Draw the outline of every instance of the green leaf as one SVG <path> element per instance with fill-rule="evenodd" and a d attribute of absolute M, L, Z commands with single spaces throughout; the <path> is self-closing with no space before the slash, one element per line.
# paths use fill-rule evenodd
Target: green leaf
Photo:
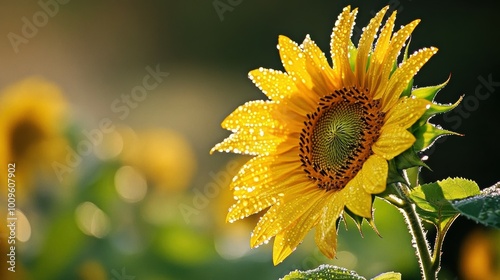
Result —
<path fill-rule="evenodd" d="M 372 280 L 401 280 L 402 278 L 401 274 L 396 272 L 388 272 L 379 275 L 373 278 Z"/>
<path fill-rule="evenodd" d="M 494 185 L 481 191 L 479 195 L 451 202 L 452 206 L 458 211 L 466 217 L 475 221 L 491 227 L 500 228 L 500 181 Z"/>
<path fill-rule="evenodd" d="M 324 280 L 331 279 L 362 280 L 366 280 L 366 278 L 359 276 L 356 272 L 348 270 L 344 268 L 339 267 L 330 265 L 321 265 L 317 268 L 312 270 L 304 271 L 295 270 L 281 279 L 284 280 Z"/>
<path fill-rule="evenodd" d="M 426 123 L 413 131 L 413 135 L 415 136 L 416 140 L 413 146 L 416 151 L 422 151 L 430 147 L 439 137 L 447 135 L 462 135 L 455 132 L 447 130 L 441 129 L 441 128 L 430 123 Z"/>
<path fill-rule="evenodd" d="M 461 178 L 450 178 L 434 183 L 421 185 L 413 189 L 410 194 L 410 198 L 417 204 L 417 212 L 421 218 L 436 225 L 440 229 L 444 229 L 448 223 L 453 221 L 460 212 L 453 207 L 450 201 L 470 197 L 480 193 L 478 185 L 473 181 Z"/>

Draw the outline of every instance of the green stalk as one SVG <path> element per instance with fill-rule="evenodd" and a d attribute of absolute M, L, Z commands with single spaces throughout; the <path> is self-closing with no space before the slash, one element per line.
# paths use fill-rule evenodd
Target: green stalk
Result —
<path fill-rule="evenodd" d="M 416 211 L 416 206 L 409 198 L 409 190 L 407 186 L 399 184 L 400 185 L 394 186 L 395 193 L 384 198 L 398 208 L 405 218 L 405 220 L 412 238 L 412 243 L 416 249 L 415 251 L 418 261 L 423 279 L 428 280 L 437 279 L 437 273 L 439 269 L 439 265 L 441 252 L 441 248 L 444 237 L 445 236 L 438 233 L 436 240 L 436 246 L 433 254 L 431 254 L 430 247 L 426 237 L 425 231 L 422 225 L 422 222 Z"/>
<path fill-rule="evenodd" d="M 415 208 L 415 204 L 406 202 L 400 209 L 404 216 L 412 238 L 412 244 L 414 244 L 416 251 L 417 258 L 418 258 L 422 276 L 426 280 L 437 279 L 437 272 L 434 266 L 434 261 L 431 257 L 430 247 L 427 241 L 425 232 L 421 222 L 420 218 L 416 212 Z M 440 253 L 436 254 L 440 256 Z"/>
<path fill-rule="evenodd" d="M 436 276 L 440 269 L 441 256 L 442 252 L 442 246 L 447 232 L 453 223 L 454 221 L 459 215 L 454 216 L 449 222 L 447 222 L 443 229 L 440 229 L 439 226 L 436 226 L 437 232 L 435 243 L 434 247 L 432 260 L 433 268 L 436 274 Z"/>

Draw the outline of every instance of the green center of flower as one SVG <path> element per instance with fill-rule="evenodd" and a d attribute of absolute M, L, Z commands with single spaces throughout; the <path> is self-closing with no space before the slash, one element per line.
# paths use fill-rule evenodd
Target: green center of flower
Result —
<path fill-rule="evenodd" d="M 339 171 L 345 164 L 355 153 L 355 148 L 360 145 L 362 140 L 361 136 L 365 126 L 363 119 L 363 110 L 359 104 L 350 104 L 346 102 L 341 102 L 325 110 L 314 126 L 311 139 L 312 141 L 312 161 L 322 169 L 326 170 Z"/>
<path fill-rule="evenodd" d="M 380 109 L 380 101 L 369 98 L 367 90 L 361 91 L 355 87 L 335 90 L 332 94 L 322 97 L 315 111 L 307 115 L 307 119 L 300 135 L 300 157 L 304 171 L 308 177 L 316 182 L 319 188 L 330 190 L 342 190 L 350 180 L 354 178 L 368 158 L 373 153 L 371 148 L 379 136 L 385 115 Z"/>

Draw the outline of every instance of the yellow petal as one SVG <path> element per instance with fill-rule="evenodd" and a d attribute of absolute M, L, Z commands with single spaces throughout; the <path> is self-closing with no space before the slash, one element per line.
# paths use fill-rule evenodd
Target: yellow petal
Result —
<path fill-rule="evenodd" d="M 249 217 L 249 216 L 262 211 L 275 204 L 278 200 L 274 197 L 270 196 L 263 197 L 262 196 L 258 197 L 250 197 L 242 200 L 238 200 L 229 208 L 229 212 L 226 217 L 226 221 L 231 223 L 244 218 Z"/>
<path fill-rule="evenodd" d="M 331 195 L 327 199 L 328 203 L 322 208 L 320 220 L 321 219 L 316 227 L 315 237 L 315 241 L 318 247 L 323 254 L 329 258 L 333 259 L 336 253 L 337 239 L 337 229 L 336 227 L 337 221 L 344 207 L 343 197 L 340 193 L 336 193 Z"/>
<path fill-rule="evenodd" d="M 387 80 L 382 81 L 381 74 L 382 63 L 385 56 L 386 55 L 392 34 L 393 29 L 396 16 L 396 11 L 394 11 L 388 19 L 385 24 L 381 31 L 377 40 L 376 46 L 372 54 L 370 63 L 367 75 L 368 84 L 367 88 L 371 89 L 372 96 L 379 98 L 378 94 L 382 95 L 384 89 L 382 84 L 387 83 Z"/>
<path fill-rule="evenodd" d="M 407 87 L 409 82 L 426 62 L 437 52 L 437 48 L 433 47 L 428 48 L 424 48 L 418 51 L 412 55 L 398 68 L 396 70 L 391 77 L 385 92 L 382 98 L 382 110 L 385 112 L 390 109 L 399 98 L 403 90 Z"/>
<path fill-rule="evenodd" d="M 273 114 L 273 113 L 279 109 L 279 105 L 272 101 L 255 100 L 255 101 L 246 102 L 245 104 L 240 106 L 228 116 L 224 120 L 221 125 L 224 128 L 232 131 L 236 131 L 243 127 L 258 128 L 263 128 L 263 127 L 277 131 L 281 129 L 280 123 Z"/>
<path fill-rule="evenodd" d="M 280 54 L 282 63 L 284 67 L 287 72 L 292 78 L 294 82 L 298 85 L 303 84 L 308 88 L 312 88 L 312 82 L 310 77 L 306 70 L 305 61 L 305 56 L 302 50 L 297 43 L 285 36 L 281 35 L 280 34 L 278 47 Z"/>
<path fill-rule="evenodd" d="M 316 188 L 303 193 L 299 195 L 291 195 L 283 197 L 282 201 L 278 204 L 273 205 L 259 221 L 254 230 L 251 239 L 251 246 L 256 247 L 282 231 L 302 216 L 321 199 L 324 192 L 318 188 Z"/>
<path fill-rule="evenodd" d="M 250 72 L 249 77 L 260 90 L 269 98 L 273 100 L 280 100 L 288 96 L 290 96 L 297 91 L 297 88 L 291 77 L 287 74 L 277 70 L 260 68 Z"/>
<path fill-rule="evenodd" d="M 408 131 L 402 127 L 398 125 L 384 125 L 381 130 L 381 134 L 376 142 L 372 147 L 372 151 L 376 154 L 383 157 L 387 160 L 390 160 L 396 156 L 400 154 L 412 146 L 415 141 L 415 137 Z"/>
<path fill-rule="evenodd" d="M 324 53 L 321 50 L 310 37 L 311 36 L 307 35 L 302 45 L 306 56 L 306 68 L 311 77 L 312 78 L 315 90 L 319 97 L 323 97 L 323 96 L 332 92 L 336 88 L 340 88 L 341 86 L 340 81 L 335 78 L 335 74 L 329 64 Z"/>
<path fill-rule="evenodd" d="M 355 214 L 359 216 L 367 218 L 371 218 L 372 214 L 372 198 L 371 194 L 367 193 L 364 188 L 362 180 L 354 180 L 354 179 L 350 181 L 342 191 L 345 192 L 345 201 L 346 207 L 350 210 Z"/>
<path fill-rule="evenodd" d="M 290 196 L 304 192 L 311 188 L 312 184 L 299 168 L 289 167 L 292 164 L 279 164 L 273 165 L 274 160 L 269 157 L 256 157 L 249 161 L 234 178 L 230 188 L 234 191 L 234 196 L 237 201 L 229 210 L 226 220 L 230 222 L 241 219 L 261 211 L 279 202 L 285 195 Z"/>
<path fill-rule="evenodd" d="M 237 195 L 235 190 L 235 198 L 237 201 L 230 207 L 229 212 L 226 218 L 226 221 L 231 222 L 244 218 L 259 212 L 271 206 L 279 203 L 285 195 L 289 196 L 294 195 L 301 195 L 305 190 L 310 188 L 311 184 L 310 182 L 301 181 L 297 181 L 295 175 L 295 178 L 288 179 L 280 184 L 276 180 L 267 185 L 257 185 L 246 187 L 234 187 L 239 189 L 239 194 Z M 252 190 L 251 193 L 247 190 Z M 243 193 L 247 191 L 247 194 Z"/>
<path fill-rule="evenodd" d="M 420 21 L 421 20 L 415 20 L 403 27 L 395 33 L 394 37 L 391 39 L 390 44 L 382 62 L 380 63 L 380 67 L 378 70 L 380 77 L 380 84 L 378 85 L 376 93 L 374 94 L 374 98 L 382 97 L 382 94 L 387 94 L 383 90 L 387 88 L 387 82 L 395 64 L 398 56 L 404 44 Z"/>
<path fill-rule="evenodd" d="M 350 39 L 355 18 L 357 13 L 357 8 L 350 12 L 350 5 L 349 7 L 344 8 L 337 20 L 331 36 L 331 41 L 330 45 L 333 65 L 334 70 L 338 73 L 343 82 L 344 87 L 354 85 L 354 75 L 351 69 L 348 56 L 348 48 L 351 40 Z"/>
<path fill-rule="evenodd" d="M 356 184 L 362 185 L 364 189 L 367 193 L 374 194 L 380 193 L 384 191 L 386 187 L 386 183 L 388 171 L 388 164 L 386 160 L 380 156 L 376 154 L 374 154 L 367 159 L 363 165 L 362 169 L 358 173 L 352 180 L 357 181 Z"/>
<path fill-rule="evenodd" d="M 403 46 L 410 36 L 413 31 L 421 20 L 417 19 L 406 25 L 396 32 L 391 40 L 388 48 L 388 52 L 386 54 L 382 63 L 383 67 L 383 71 L 382 76 L 385 77 L 389 77 L 389 73 L 391 72 L 395 62 Z"/>
<path fill-rule="evenodd" d="M 387 20 L 378 37 L 376 45 L 371 60 L 371 65 L 381 65 L 389 46 L 396 17 L 396 12 L 395 10 Z M 369 74 L 374 74 L 373 72 Z"/>
<path fill-rule="evenodd" d="M 355 71 L 358 82 L 361 87 L 365 87 L 365 73 L 367 69 L 367 64 L 369 52 L 371 51 L 374 40 L 379 27 L 384 16 L 389 7 L 390 6 L 386 6 L 376 14 L 374 18 L 372 18 L 362 34 L 358 46 L 358 53 L 356 59 L 356 64 Z"/>
<path fill-rule="evenodd" d="M 424 113 L 427 109 L 430 104 L 430 102 L 424 99 L 411 97 L 404 97 L 399 99 L 397 103 L 389 110 L 385 118 L 385 125 L 391 125 L 393 124 L 398 125 L 406 129 L 415 123 Z"/>
<path fill-rule="evenodd" d="M 229 152 L 248 155 L 270 155 L 284 139 L 283 137 L 279 137 L 274 135 L 264 128 L 249 128 L 247 129 L 241 129 L 231 135 L 222 142 L 217 144 L 212 148 L 211 152 L 217 151 L 230 153 Z"/>
<path fill-rule="evenodd" d="M 235 191 L 236 196 L 244 195 L 249 196 L 254 196 L 262 192 L 269 192 L 274 188 L 279 186 L 287 182 L 287 179 L 292 179 L 296 181 L 303 181 L 307 178 L 303 171 L 297 158 L 298 148 L 295 147 L 290 150 L 283 151 L 282 145 L 280 145 L 272 156 L 261 156 L 255 157 L 250 160 L 242 167 L 234 178 L 231 184 L 231 189 Z M 245 188 L 254 186 L 259 186 L 252 192 L 235 189 L 235 187 Z"/>
<path fill-rule="evenodd" d="M 318 223 L 318 219 L 320 215 L 321 209 L 325 203 L 325 198 L 316 203 L 311 207 L 291 225 L 280 233 L 276 235 L 274 242 L 273 251 L 273 261 L 274 265 L 281 263 L 286 257 L 290 255 L 303 240 L 309 231 Z"/>

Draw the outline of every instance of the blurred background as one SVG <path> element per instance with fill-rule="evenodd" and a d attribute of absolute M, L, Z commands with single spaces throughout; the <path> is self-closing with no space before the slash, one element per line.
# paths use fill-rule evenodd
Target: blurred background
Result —
<path fill-rule="evenodd" d="M 459 108 L 432 121 L 466 136 L 445 138 L 427 152 L 431 169 L 422 171 L 423 182 L 458 176 L 475 180 L 482 189 L 500 181 L 498 111 L 500 103 L 500 57 L 498 50 L 499 4 L 488 1 L 467 2 L 398 0 L 380 1 L 271 1 L 255 0 L 159 1 L 92 1 L 20 0 L 2 2 L 0 12 L 0 102 L 1 216 L 7 215 L 7 163 L 16 162 L 16 273 L 10 273 L 4 260 L 8 251 L 8 227 L 0 226 L 0 279 L 148 279 L 278 279 L 294 269 L 313 269 L 324 262 L 344 266 L 370 278 L 380 273 L 393 270 L 403 273 L 404 279 L 419 279 L 418 266 L 400 213 L 379 200 L 375 204 L 375 217 L 382 239 L 366 226 L 362 239 L 351 222 L 339 228 L 338 258 L 332 261 L 323 257 L 309 236 L 289 258 L 275 268 L 272 264 L 272 244 L 249 250 L 250 233 L 258 216 L 231 224 L 225 224 L 225 216 L 233 198 L 227 188 L 230 179 L 249 157 L 226 154 L 209 155 L 210 148 L 230 134 L 220 128 L 220 122 L 240 104 L 265 97 L 247 78 L 248 71 L 260 67 L 282 69 L 276 47 L 278 35 L 283 34 L 300 43 L 307 34 L 328 54 L 331 29 L 342 8 L 347 5 L 360 8 L 353 41 L 372 16 L 385 5 L 398 12 L 396 27 L 422 18 L 411 40 L 410 51 L 433 45 L 440 50 L 416 76 L 415 86 L 442 84 L 451 73 L 451 80 L 436 99 L 442 103 L 454 102 L 462 95 L 466 96 Z M 444 244 L 442 279 L 492 279 L 500 277 L 500 233 L 460 217 L 452 227 Z"/>

